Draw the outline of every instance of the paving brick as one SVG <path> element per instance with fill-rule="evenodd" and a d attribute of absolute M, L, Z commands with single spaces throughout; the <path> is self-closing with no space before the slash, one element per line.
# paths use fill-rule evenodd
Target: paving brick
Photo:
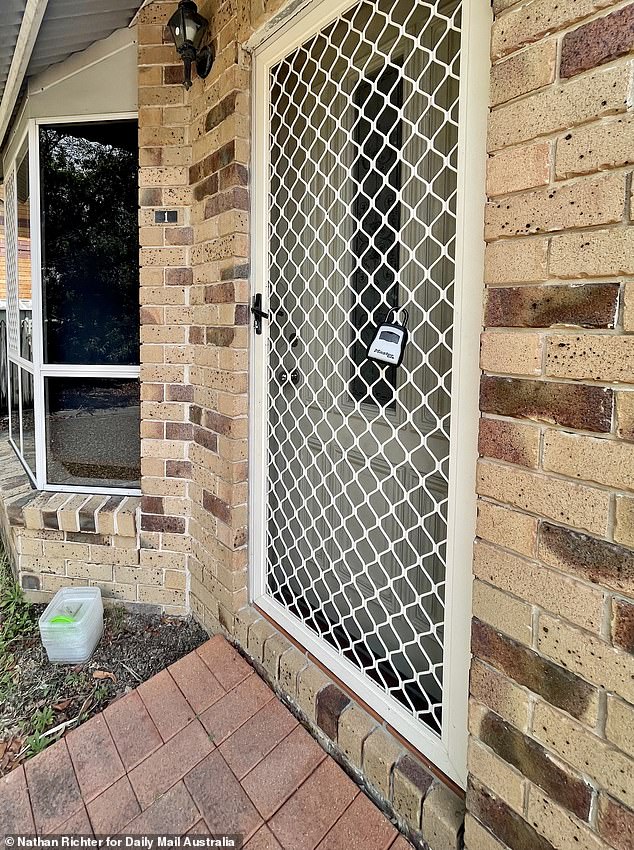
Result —
<path fill-rule="evenodd" d="M 68 735 L 66 741 L 83 799 L 89 801 L 101 793 L 118 779 L 124 775 L 125 770 L 103 716 L 97 715 Z"/>
<path fill-rule="evenodd" d="M 199 714 L 221 698 L 225 692 L 223 688 L 200 657 L 195 653 L 191 653 L 167 668 L 196 714 Z"/>
<path fill-rule="evenodd" d="M 105 709 L 104 716 L 126 770 L 130 770 L 148 756 L 162 744 L 161 738 L 137 692 L 134 691 L 113 703 Z"/>
<path fill-rule="evenodd" d="M 199 647 L 196 651 L 226 691 L 230 690 L 253 673 L 253 669 L 247 662 L 227 640 L 219 634 Z"/>
<path fill-rule="evenodd" d="M 222 755 L 237 777 L 241 779 L 284 738 L 297 726 L 297 721 L 289 711 L 276 699 L 268 702 L 255 714 L 234 732 L 220 747 Z"/>
<path fill-rule="evenodd" d="M 0 814 L 0 834 L 4 835 L 11 834 L 33 834 L 35 829 L 27 787 L 24 768 L 20 766 L 7 775 L 0 778 L 0 793 L 1 797 Z"/>
<path fill-rule="evenodd" d="M 196 715 L 167 670 L 163 670 L 139 686 L 138 692 L 163 740 L 166 741 L 187 725 Z"/>
<path fill-rule="evenodd" d="M 146 809 L 177 780 L 181 778 L 203 758 L 214 749 L 214 745 L 200 722 L 195 720 L 175 735 L 157 751 L 129 773 L 129 778 L 142 809 Z"/>
<path fill-rule="evenodd" d="M 61 835 L 76 836 L 93 836 L 93 830 L 85 807 L 82 804 L 81 808 L 66 821 L 60 825 L 50 831 Z"/>
<path fill-rule="evenodd" d="M 132 835 L 157 834 L 165 834 L 182 835 L 200 819 L 200 814 L 186 788 L 184 783 L 180 781 L 170 789 L 151 806 L 128 824 L 125 828 L 125 833 Z"/>
<path fill-rule="evenodd" d="M 249 798 L 227 765 L 218 750 L 209 755 L 185 777 L 185 783 L 202 814 L 212 834 L 219 833 L 241 833 L 246 842 L 262 824 L 262 820 Z"/>
<path fill-rule="evenodd" d="M 220 744 L 274 698 L 274 693 L 258 675 L 250 675 L 200 716 L 201 722 L 216 744 Z"/>
<path fill-rule="evenodd" d="M 242 785 L 262 816 L 267 820 L 291 796 L 294 791 L 315 769 L 325 757 L 324 751 L 302 727 L 297 726 L 292 733 L 277 745 L 242 781 Z"/>
<path fill-rule="evenodd" d="M 313 850 L 329 829 L 350 805 L 359 792 L 358 788 L 332 759 L 325 759 L 301 786 L 277 812 L 269 822 L 269 826 L 281 844 L 294 850 Z"/>
<path fill-rule="evenodd" d="M 38 833 L 49 833 L 66 821 L 83 807 L 81 796 L 65 740 L 61 740 L 39 754 L 37 758 L 27 762 L 25 769 L 35 824 Z"/>
<path fill-rule="evenodd" d="M 88 811 L 94 832 L 98 835 L 114 834 L 120 831 L 133 819 L 139 814 L 141 810 L 127 776 L 124 776 L 87 804 Z"/>
<path fill-rule="evenodd" d="M 283 849 L 267 825 L 263 825 L 255 834 L 244 847 L 244 850 L 283 850 Z"/>
<path fill-rule="evenodd" d="M 365 795 L 360 793 L 318 846 L 318 850 L 376 850 L 387 850 L 398 834 L 393 826 L 381 812 L 375 807 Z"/>

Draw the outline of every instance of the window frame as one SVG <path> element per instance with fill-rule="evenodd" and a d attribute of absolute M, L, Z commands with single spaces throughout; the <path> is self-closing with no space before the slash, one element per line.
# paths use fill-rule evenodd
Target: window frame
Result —
<path fill-rule="evenodd" d="M 32 362 L 9 351 L 9 336 L 7 332 L 7 345 L 8 389 L 10 393 L 10 366 L 12 362 L 18 369 L 18 380 L 21 368 L 33 374 L 34 388 L 35 450 L 35 470 L 31 470 L 13 436 L 9 435 L 9 441 L 36 489 L 45 491 L 113 495 L 140 495 L 141 488 L 51 484 L 47 479 L 45 382 L 48 377 L 140 379 L 140 365 L 45 364 L 43 354 L 42 270 L 41 197 L 39 134 L 41 126 L 78 123 L 85 124 L 112 121 L 138 120 L 138 112 L 122 112 L 118 113 L 50 116 L 28 119 L 27 126 L 20 139 L 7 171 L 15 177 L 26 150 L 29 166 L 30 215 L 31 226 L 30 241 L 31 274 Z M 19 410 L 20 435 L 22 431 L 21 403 Z"/>

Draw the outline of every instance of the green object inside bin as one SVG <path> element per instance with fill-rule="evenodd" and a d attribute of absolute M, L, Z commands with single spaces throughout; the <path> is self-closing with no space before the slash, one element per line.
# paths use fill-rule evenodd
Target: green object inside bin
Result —
<path fill-rule="evenodd" d="M 50 623 L 55 624 L 71 624 L 76 621 L 71 617 L 63 615 L 59 615 L 54 617 L 50 621 Z"/>

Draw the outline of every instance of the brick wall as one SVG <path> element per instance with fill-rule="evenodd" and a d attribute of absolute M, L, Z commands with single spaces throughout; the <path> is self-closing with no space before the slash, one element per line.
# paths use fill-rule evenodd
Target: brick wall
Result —
<path fill-rule="evenodd" d="M 466 846 L 470 850 L 626 849 L 634 846 L 634 563 L 634 335 L 634 229 L 631 225 L 634 140 L 632 93 L 634 5 L 587 0 L 535 0 L 524 4 L 494 0 L 487 193 L 484 332 L 482 336 L 478 538 L 474 555 L 474 596 Z"/>

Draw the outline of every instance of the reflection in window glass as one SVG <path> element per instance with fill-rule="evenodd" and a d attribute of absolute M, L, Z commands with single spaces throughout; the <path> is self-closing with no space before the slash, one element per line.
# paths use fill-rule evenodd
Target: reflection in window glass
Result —
<path fill-rule="evenodd" d="M 18 296 L 20 304 L 20 350 L 21 356 L 32 362 L 32 323 L 31 300 L 31 239 L 30 214 L 29 161 L 27 152 L 18 168 L 16 184 L 17 188 L 18 241 L 18 255 L 17 259 L 18 273 Z"/>
<path fill-rule="evenodd" d="M 34 406 L 34 388 L 33 375 L 25 370 L 21 370 L 22 406 L 22 454 L 25 462 L 34 476 L 36 468 L 35 435 Z"/>
<path fill-rule="evenodd" d="M 139 359 L 138 268 L 138 155 L 137 124 L 133 121 L 112 121 L 103 123 L 73 124 L 40 127 L 41 198 L 42 208 L 42 272 L 44 339 L 44 362 L 66 364 L 137 364 Z"/>
<path fill-rule="evenodd" d="M 79 486 L 122 487 L 136 488 L 140 487 L 140 396 L 138 380 L 54 377 L 45 379 L 46 406 L 47 476 L 49 484 Z"/>

